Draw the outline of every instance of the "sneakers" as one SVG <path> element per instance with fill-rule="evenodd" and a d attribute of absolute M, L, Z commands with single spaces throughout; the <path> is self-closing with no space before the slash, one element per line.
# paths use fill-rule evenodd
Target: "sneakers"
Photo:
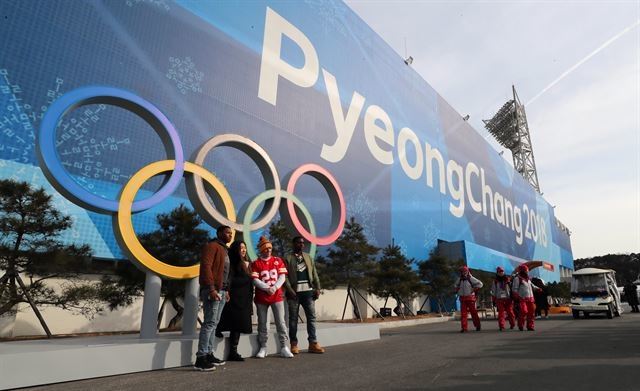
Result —
<path fill-rule="evenodd" d="M 215 366 L 221 366 L 226 364 L 226 362 L 217 358 L 212 354 L 214 353 L 210 353 L 206 355 L 208 362 Z"/>
<path fill-rule="evenodd" d="M 311 353 L 321 354 L 325 352 L 325 349 L 320 346 L 318 342 L 310 342 L 308 352 Z"/>
<path fill-rule="evenodd" d="M 481 327 L 479 326 L 478 325 L 475 329 L 477 330 L 475 331 L 481 331 Z"/>
<path fill-rule="evenodd" d="M 194 367 L 195 370 L 204 371 L 212 371 L 216 369 L 214 365 L 208 360 L 206 356 L 198 356 L 195 363 L 193 367 Z"/>
<path fill-rule="evenodd" d="M 299 354 L 299 350 L 297 342 L 291 342 L 291 350 L 290 348 L 291 353 L 295 355 Z"/>
<path fill-rule="evenodd" d="M 264 359 L 266 356 L 266 347 L 261 347 L 259 351 L 258 352 L 255 357 L 259 359 Z"/>
<path fill-rule="evenodd" d="M 284 358 L 293 358 L 294 356 L 293 354 L 287 346 L 283 346 L 280 352 L 280 355 Z"/>

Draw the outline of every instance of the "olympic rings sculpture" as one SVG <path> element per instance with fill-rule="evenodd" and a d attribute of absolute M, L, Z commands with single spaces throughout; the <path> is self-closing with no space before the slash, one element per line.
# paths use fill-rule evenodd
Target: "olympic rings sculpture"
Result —
<path fill-rule="evenodd" d="M 160 276 L 175 279 L 190 279 L 199 275 L 198 264 L 183 267 L 170 265 L 154 257 L 143 247 L 134 231 L 132 220 L 133 214 L 147 210 L 167 199 L 178 187 L 182 177 L 186 176 L 187 194 L 197 213 L 211 226 L 226 225 L 245 234 L 249 257 L 254 260 L 257 256 L 251 238 L 250 232 L 266 227 L 278 212 L 289 220 L 298 233 L 311 243 L 310 255 L 314 256 L 318 245 L 327 245 L 335 241 L 342 232 L 346 217 L 345 201 L 340 186 L 330 172 L 315 164 L 303 164 L 289 175 L 285 192 L 282 188 L 275 165 L 264 149 L 248 138 L 233 134 L 222 134 L 209 139 L 193 155 L 193 162 L 185 161 L 181 142 L 175 127 L 161 111 L 151 103 L 131 92 L 109 86 L 86 86 L 68 92 L 55 101 L 46 112 L 37 135 L 36 148 L 41 167 L 49 182 L 68 200 L 84 208 L 98 213 L 114 215 L 114 232 L 120 246 L 135 264 L 144 271 L 150 271 Z M 106 104 L 116 106 L 136 114 L 154 129 L 163 142 L 168 159 L 149 164 L 134 174 L 125 185 L 118 200 L 107 199 L 90 192 L 77 183 L 61 163 L 56 148 L 55 138 L 57 126 L 64 115 L 75 109 L 90 104 Z M 228 191 L 218 178 L 202 166 L 207 154 L 217 146 L 232 147 L 245 153 L 255 162 L 263 176 L 267 190 L 257 195 L 249 202 L 241 222 L 237 220 L 235 206 Z M 332 212 L 331 233 L 323 237 L 316 236 L 314 221 L 305 205 L 294 194 L 295 187 L 301 176 L 306 174 L 318 180 L 329 196 Z M 155 176 L 167 172 L 171 172 L 161 187 L 151 197 L 135 201 L 135 196 L 146 181 Z M 264 204 L 262 211 L 254 222 L 254 216 L 260 204 Z M 303 214 L 306 225 L 298 217 L 298 210 Z"/>

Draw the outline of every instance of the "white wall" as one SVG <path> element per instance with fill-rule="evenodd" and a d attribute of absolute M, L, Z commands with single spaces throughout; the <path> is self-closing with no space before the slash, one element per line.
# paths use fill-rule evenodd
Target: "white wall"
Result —
<path fill-rule="evenodd" d="M 53 334 L 66 334 L 121 331 L 139 331 L 143 299 L 139 296 L 132 305 L 112 312 L 107 308 L 93 319 L 88 319 L 81 315 L 73 314 L 72 312 L 49 306 L 43 306 L 39 308 Z M 32 335 L 45 335 L 40 323 L 28 304 L 21 304 L 15 317 L 0 317 L 0 337 L 5 338 Z M 332 290 L 325 290 L 316 303 L 316 316 L 319 321 L 341 320 L 347 296 L 345 287 Z M 361 292 L 374 307 L 378 310 L 383 307 L 384 299 Z M 165 328 L 175 313 L 171 305 L 167 303 L 161 327 Z M 362 315 L 368 317 L 374 316 L 375 312 L 360 299 L 359 304 Z M 353 308 L 350 301 L 347 301 L 344 319 L 354 319 Z M 419 298 L 407 303 L 414 313 L 420 306 L 424 299 Z M 59 288 L 65 280 L 48 280 L 51 287 Z M 100 276 L 86 276 L 85 281 L 98 281 Z M 389 299 L 387 307 L 394 308 L 396 304 L 394 299 Z M 254 310 L 253 322 L 257 323 L 256 315 Z M 428 302 L 423 309 L 430 311 Z M 304 320 L 304 311 L 300 310 L 301 315 Z"/>

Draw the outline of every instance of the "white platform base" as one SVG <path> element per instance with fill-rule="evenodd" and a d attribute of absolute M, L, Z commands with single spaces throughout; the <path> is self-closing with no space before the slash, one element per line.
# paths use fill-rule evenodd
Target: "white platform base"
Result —
<path fill-rule="evenodd" d="M 61 339 L 8 342 L 0 343 L 0 389 L 31 386 L 121 374 L 191 365 L 197 350 L 197 336 L 187 337 L 177 333 L 163 333 L 156 338 L 150 339 L 140 339 L 138 334 L 114 336 L 69 338 Z M 318 322 L 317 327 L 317 339 L 324 346 L 330 346 L 379 339 L 380 333 L 378 324 L 343 324 Z M 256 354 L 258 350 L 257 334 L 242 335 L 238 349 L 239 353 L 246 358 Z M 304 351 L 307 347 L 306 324 L 299 324 L 298 333 L 299 347 Z M 276 346 L 278 341 L 273 324 L 268 343 L 268 354 L 273 354 L 279 351 Z M 228 337 L 217 345 L 216 354 L 218 358 L 228 356 Z"/>

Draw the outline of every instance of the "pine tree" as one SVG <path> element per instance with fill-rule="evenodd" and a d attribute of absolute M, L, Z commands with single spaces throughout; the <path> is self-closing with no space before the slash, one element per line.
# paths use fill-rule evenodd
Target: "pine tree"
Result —
<path fill-rule="evenodd" d="M 62 232 L 72 227 L 72 219 L 64 215 L 52 205 L 52 197 L 41 188 L 33 188 L 30 183 L 11 180 L 0 180 L 0 269 L 5 272 L 0 274 L 0 315 L 16 311 L 17 305 L 21 303 L 29 303 L 36 314 L 47 335 L 51 335 L 47 325 L 37 307 L 45 305 L 55 306 L 78 312 L 90 318 L 100 311 L 100 304 L 90 299 L 93 293 L 92 289 L 78 278 L 79 273 L 90 260 L 91 252 L 88 246 L 74 246 L 64 245 L 58 238 Z M 58 292 L 47 285 L 47 280 L 53 278 L 63 279 L 67 281 Z M 23 282 L 23 277 L 27 277 L 27 282 Z"/>
<path fill-rule="evenodd" d="M 330 261 L 322 255 L 317 255 L 315 261 L 318 274 L 324 289 L 335 289 L 337 285 L 336 281 L 334 279 L 334 272 L 332 274 Z"/>
<path fill-rule="evenodd" d="M 168 213 L 157 215 L 156 219 L 160 227 L 155 231 L 140 235 L 140 241 L 149 253 L 166 263 L 176 266 L 189 266 L 199 262 L 199 257 L 202 246 L 210 239 L 209 232 L 198 227 L 202 224 L 202 219 L 192 210 L 182 204 Z M 100 288 L 102 300 L 106 301 L 112 310 L 132 303 L 134 297 L 140 294 L 144 288 L 145 274 L 129 263 L 117 267 L 116 278 L 105 276 L 102 281 Z M 181 319 L 183 314 L 184 308 L 181 301 L 184 296 L 185 281 L 165 279 L 162 283 L 161 293 L 164 297 L 158 316 L 158 327 L 162 318 L 166 304 L 170 303 L 177 313 L 169 322 L 169 328 L 174 328 Z"/>
<path fill-rule="evenodd" d="M 326 270 L 330 277 L 336 284 L 345 285 L 350 285 L 355 288 L 368 290 L 371 285 L 370 273 L 376 268 L 375 257 L 380 249 L 368 243 L 367 239 L 364 235 L 363 227 L 352 218 L 345 223 L 344 229 L 341 235 L 335 243 L 334 247 L 328 251 L 326 259 Z"/>
<path fill-rule="evenodd" d="M 547 286 L 548 291 L 548 295 L 554 298 L 558 304 L 561 303 L 566 303 L 570 302 L 571 297 L 571 293 L 570 284 L 566 282 L 550 282 Z"/>
<path fill-rule="evenodd" d="M 391 297 L 397 300 L 403 301 L 414 297 L 423 289 L 418 275 L 411 267 L 415 263 L 415 259 L 409 259 L 403 254 L 399 246 L 393 244 L 386 247 L 382 250 L 383 255 L 377 264 L 377 266 L 370 274 L 372 283 L 369 292 L 379 297 Z"/>
<path fill-rule="evenodd" d="M 278 220 L 278 221 L 271 224 L 268 229 L 269 240 L 272 242 L 273 248 L 273 255 L 279 257 L 284 258 L 288 253 L 292 252 L 292 247 L 291 245 L 293 237 L 286 224 L 282 220 Z"/>
<path fill-rule="evenodd" d="M 329 281 L 339 285 L 346 285 L 348 289 L 348 296 L 351 300 L 357 318 L 363 320 L 356 304 L 356 295 L 361 290 L 369 290 L 371 286 L 371 282 L 370 273 L 376 268 L 375 257 L 379 250 L 378 248 L 368 243 L 363 231 L 363 227 L 358 224 L 352 216 L 345 224 L 342 234 L 335 243 L 333 248 L 329 250 L 326 257 L 319 260 L 318 262 L 323 273 L 320 277 L 324 282 Z"/>
<path fill-rule="evenodd" d="M 454 262 L 439 254 L 432 252 L 427 260 L 419 262 L 418 267 L 420 277 L 425 287 L 425 292 L 437 300 L 439 313 L 445 312 L 445 301 L 453 296 L 454 286 L 459 267 L 462 265 L 462 261 L 460 260 Z"/>

